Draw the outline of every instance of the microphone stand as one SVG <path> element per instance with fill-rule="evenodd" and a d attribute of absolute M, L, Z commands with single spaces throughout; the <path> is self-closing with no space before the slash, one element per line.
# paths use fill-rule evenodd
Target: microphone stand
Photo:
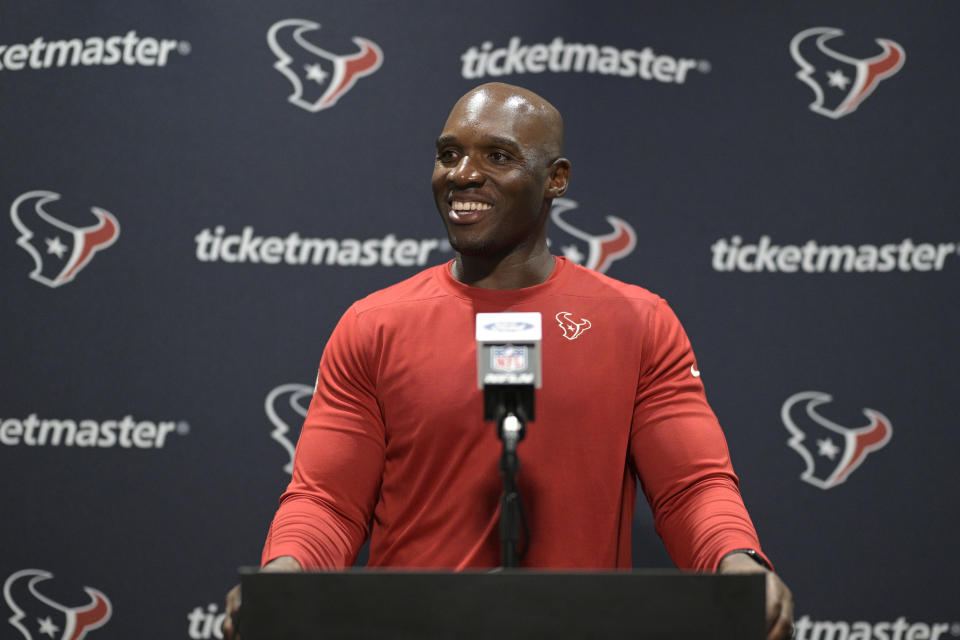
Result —
<path fill-rule="evenodd" d="M 516 568 L 522 555 L 519 551 L 521 525 L 526 536 L 526 546 L 529 547 L 529 533 L 516 478 L 520 465 L 517 449 L 518 443 L 525 437 L 525 422 L 533 417 L 533 385 L 488 385 L 485 389 L 485 418 L 494 420 L 497 426 L 497 433 L 502 443 L 502 451 L 499 466 L 503 481 L 499 530 L 501 545 L 501 567 L 506 568 Z"/>
<path fill-rule="evenodd" d="M 518 551 L 521 521 L 523 517 L 521 503 L 516 478 L 520 465 L 516 447 L 525 434 L 525 425 L 513 412 L 507 412 L 498 424 L 498 434 L 502 442 L 502 452 L 500 462 L 500 469 L 503 480 L 503 493 L 501 499 L 500 533 L 501 545 L 501 563 L 503 568 L 514 568 L 518 566 Z"/>
<path fill-rule="evenodd" d="M 476 313 L 477 366 L 478 386 L 483 390 L 484 420 L 494 422 L 503 447 L 499 465 L 503 481 L 499 529 L 502 550 L 501 559 L 503 568 L 515 568 L 530 547 L 530 536 L 516 479 L 520 466 L 517 450 L 518 444 L 525 436 L 525 423 L 536 420 L 534 411 L 535 389 L 541 387 L 541 361 L 539 349 L 542 338 L 542 315 L 538 312 Z M 522 551 L 520 548 L 521 527 L 525 538 Z"/>

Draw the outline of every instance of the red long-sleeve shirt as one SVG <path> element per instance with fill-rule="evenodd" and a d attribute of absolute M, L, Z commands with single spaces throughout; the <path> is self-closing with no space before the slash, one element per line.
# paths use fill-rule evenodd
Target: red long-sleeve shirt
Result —
<path fill-rule="evenodd" d="M 628 285 L 558 258 L 553 274 L 541 285 L 517 290 L 488 290 L 466 286 L 451 277 L 449 264 L 435 267 L 356 302 L 343 316 L 324 350 L 316 388 L 296 451 L 292 478 L 268 533 L 262 562 L 290 554 L 305 568 L 349 567 L 369 532 L 371 540 L 369 566 L 466 569 L 499 565 L 500 444 L 493 423 L 483 422 L 483 399 L 476 380 L 475 313 L 537 310 L 543 317 L 542 363 L 544 387 L 535 392 L 536 415 L 518 449 L 522 466 L 518 477 L 532 536 L 522 567 L 607 568 L 631 566 L 631 530 L 637 476 L 652 508 L 657 529 L 677 567 L 714 570 L 723 554 L 738 548 L 761 548 L 742 502 L 723 434 L 706 400 L 691 346 L 677 318 L 662 299 L 639 287 Z"/>

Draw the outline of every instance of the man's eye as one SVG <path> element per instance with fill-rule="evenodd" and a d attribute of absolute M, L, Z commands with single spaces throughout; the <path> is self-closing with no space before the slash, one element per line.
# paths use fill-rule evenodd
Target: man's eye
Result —
<path fill-rule="evenodd" d="M 455 160 L 456 154 L 451 150 L 441 150 L 443 151 L 438 151 L 436 157 L 438 161 L 443 162 L 447 162 Z"/>
<path fill-rule="evenodd" d="M 495 162 L 500 163 L 508 161 L 509 157 L 505 154 L 500 152 L 492 152 L 490 155 L 491 160 Z"/>

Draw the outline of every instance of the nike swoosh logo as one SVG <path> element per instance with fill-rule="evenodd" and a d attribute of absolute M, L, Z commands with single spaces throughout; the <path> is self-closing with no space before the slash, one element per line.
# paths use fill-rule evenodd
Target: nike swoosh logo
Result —
<path fill-rule="evenodd" d="M 690 370 L 691 373 L 693 377 L 699 377 L 702 373 L 698 370 L 697 370 L 695 365 L 691 365 Z"/>

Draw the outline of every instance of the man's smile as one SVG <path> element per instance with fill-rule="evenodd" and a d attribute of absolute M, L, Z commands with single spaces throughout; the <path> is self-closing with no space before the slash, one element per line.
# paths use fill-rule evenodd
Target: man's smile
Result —
<path fill-rule="evenodd" d="M 455 199 L 450 202 L 450 208 L 448 214 L 451 221 L 460 224 L 471 224 L 477 222 L 485 216 L 487 211 L 491 209 L 492 205 L 488 203 L 470 200 Z"/>

